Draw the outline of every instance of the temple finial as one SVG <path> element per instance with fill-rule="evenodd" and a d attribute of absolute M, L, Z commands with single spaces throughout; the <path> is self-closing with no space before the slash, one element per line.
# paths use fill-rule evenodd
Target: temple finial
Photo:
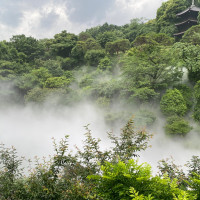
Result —
<path fill-rule="evenodd" d="M 192 0 L 192 5 L 194 5 L 194 0 Z"/>

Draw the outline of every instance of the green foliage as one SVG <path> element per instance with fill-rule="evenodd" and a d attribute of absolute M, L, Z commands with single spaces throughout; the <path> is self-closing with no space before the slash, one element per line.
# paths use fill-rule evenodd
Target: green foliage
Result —
<path fill-rule="evenodd" d="M 17 79 L 16 82 L 16 86 L 25 94 L 30 90 L 34 88 L 35 87 L 41 87 L 41 89 L 44 85 L 46 80 L 51 77 L 51 75 L 47 69 L 43 67 L 40 67 L 42 68 L 32 70 L 30 73 L 24 74 Z"/>
<path fill-rule="evenodd" d="M 129 50 L 127 55 L 122 59 L 123 69 L 122 67 L 126 91 L 141 102 L 154 100 L 156 99 L 160 91 L 168 87 L 178 81 L 179 81 L 182 76 L 182 72 L 179 68 L 172 64 L 171 49 L 172 48 L 167 46 L 172 42 L 171 38 L 167 37 L 162 34 L 151 34 L 149 35 L 139 36 L 134 42 L 135 47 Z M 165 38 L 162 43 L 162 38 Z"/>
<path fill-rule="evenodd" d="M 180 117 L 176 116 L 172 116 L 168 118 L 167 119 L 167 124 L 165 126 L 165 130 L 168 135 L 175 136 L 184 136 L 189 132 L 193 129 L 192 128 L 189 124 L 189 122 Z"/>
<path fill-rule="evenodd" d="M 92 37 L 89 33 L 85 32 L 81 32 L 78 37 L 79 42 L 80 41 L 84 41 L 84 42 L 88 39 Z"/>
<path fill-rule="evenodd" d="M 114 55 L 116 52 L 114 48 L 114 42 L 107 42 L 105 48 L 107 53 L 111 54 L 109 55 Z"/>
<path fill-rule="evenodd" d="M 41 87 L 45 81 L 52 76 L 51 75 L 49 72 L 49 70 L 43 67 L 40 67 L 42 68 L 32 70 L 31 73 L 32 76 L 35 77 L 33 76 L 37 77 L 37 81 L 38 79 L 41 84 Z"/>
<path fill-rule="evenodd" d="M 124 31 L 125 38 L 129 40 L 130 42 L 134 41 L 136 37 L 140 35 L 145 34 L 152 32 L 156 32 L 157 31 L 156 24 L 156 20 L 152 20 L 145 22 L 143 22 L 147 20 L 141 19 L 143 18 L 139 19 L 135 18 L 137 19 L 133 19 L 129 22 L 131 23 L 124 26 L 124 28 L 123 33 Z"/>
<path fill-rule="evenodd" d="M 167 134 L 175 136 L 185 136 L 191 129 L 191 125 L 182 117 L 193 108 L 193 117 L 196 121 L 200 122 L 200 47 L 199 26 L 194 26 L 185 33 L 181 41 L 174 44 L 174 38 L 169 37 L 176 31 L 174 24 L 176 20 L 176 14 L 191 5 L 191 0 L 168 0 L 158 9 L 156 19 L 148 21 L 141 19 L 133 19 L 130 23 L 123 26 L 118 26 L 106 23 L 100 26 L 94 27 L 77 35 L 64 31 L 55 35 L 53 39 L 44 39 L 40 40 L 22 35 L 13 36 L 9 42 L 0 41 L 0 78 L 1 82 L 0 101 L 7 101 L 8 96 L 13 98 L 12 102 L 18 99 L 22 102 L 42 105 L 46 103 L 53 106 L 58 105 L 71 105 L 84 97 L 94 100 L 99 107 L 106 112 L 105 117 L 106 122 L 113 125 L 123 123 L 131 114 L 132 108 L 127 105 L 128 109 L 122 111 L 118 106 L 117 111 L 113 102 L 120 102 L 124 108 L 123 101 L 140 104 L 157 105 L 161 96 L 160 108 L 164 115 L 168 117 L 165 127 Z M 18 158 L 14 149 L 0 148 L 0 199 L 4 200 L 13 199 L 78 199 L 82 200 L 99 199 L 136 199 L 140 200 L 161 199 L 187 200 L 200 199 L 200 159 L 196 157 L 188 164 L 189 170 L 188 176 L 173 163 L 162 161 L 159 167 L 159 176 L 152 176 L 150 165 L 144 164 L 140 165 L 137 161 L 131 159 L 139 156 L 139 152 L 146 149 L 152 135 L 143 130 L 136 130 L 135 127 L 149 127 L 155 122 L 156 118 L 154 114 L 148 110 L 138 110 L 135 117 L 135 125 L 131 119 L 116 137 L 112 132 L 107 135 L 112 144 L 109 149 L 101 150 L 99 139 L 93 138 L 90 130 L 87 126 L 83 148 L 77 148 L 77 152 L 72 154 L 68 149 L 68 138 L 63 139 L 58 146 L 54 142 L 56 154 L 50 160 L 43 163 L 37 161 L 34 170 L 25 177 L 21 173 L 22 159 Z M 196 86 L 188 86 L 180 83 L 184 72 L 188 74 L 189 82 Z M 20 94 L 14 94 L 13 89 L 19 91 Z M 24 99 L 20 99 L 17 95 L 21 95 Z M 163 95 L 164 90 L 168 91 Z M 199 0 L 196 5 L 200 5 Z"/>
<path fill-rule="evenodd" d="M 16 68 L 16 65 L 18 64 L 7 61 L 0 61 L 0 75 L 3 79 L 4 76 L 6 78 L 13 74 L 14 76 L 14 70 L 12 69 Z"/>
<path fill-rule="evenodd" d="M 74 76 L 72 71 L 65 71 L 64 74 L 65 77 L 72 80 L 74 79 Z"/>
<path fill-rule="evenodd" d="M 107 162 L 101 168 L 102 172 L 102 176 L 99 175 L 95 176 L 89 176 L 90 178 L 94 178 L 98 181 L 96 182 L 97 186 L 96 188 L 101 198 L 107 200 L 107 199 L 111 200 L 130 199 L 130 192 L 129 194 L 130 187 L 134 187 L 136 190 L 140 188 L 140 191 L 144 191 L 144 187 L 148 185 L 150 182 L 151 172 L 151 168 L 150 166 L 146 164 L 140 165 L 135 161 L 134 160 L 130 160 L 126 163 L 120 161 L 116 164 L 114 164 Z"/>
<path fill-rule="evenodd" d="M 181 93 L 186 103 L 187 107 L 188 111 L 189 110 L 192 108 L 194 101 L 193 89 L 190 87 L 184 84 L 177 84 L 179 85 L 175 85 L 172 87 L 178 89 Z"/>
<path fill-rule="evenodd" d="M 90 75 L 86 74 L 86 75 L 82 77 L 79 83 L 79 87 L 83 88 L 84 87 L 91 86 L 92 82 L 93 84 L 93 79 Z"/>
<path fill-rule="evenodd" d="M 101 48 L 100 44 L 93 38 L 89 38 L 85 41 L 86 47 L 86 49 L 89 50 L 100 50 Z"/>
<path fill-rule="evenodd" d="M 23 160 L 16 155 L 16 150 L 13 146 L 13 148 L 5 148 L 4 145 L 1 144 L 0 149 L 0 166 L 1 164 L 0 173 L 0 195 L 1 199 L 16 199 L 16 194 L 22 192 L 23 194 L 23 188 L 20 189 L 20 185 L 17 180 L 21 181 L 19 180 L 22 178 L 21 175 L 22 169 L 20 168 Z"/>
<path fill-rule="evenodd" d="M 187 183 L 191 193 L 192 193 L 192 194 L 197 196 L 197 200 L 199 200 L 200 198 L 200 186 L 199 188 L 200 184 L 200 158 L 197 156 L 193 156 L 189 162 L 187 164 L 188 169 L 189 167 L 188 173 L 189 171 L 188 176 L 189 176 L 186 182 Z"/>
<path fill-rule="evenodd" d="M 58 145 L 57 147 L 55 143 L 55 149 L 56 154 L 52 157 L 51 161 L 42 163 L 41 165 L 37 160 L 35 171 L 33 171 L 27 179 L 24 185 L 25 188 L 28 195 L 28 199 L 41 199 L 39 198 L 46 199 L 63 199 L 62 184 L 63 184 L 61 180 L 59 178 L 59 174 L 63 169 L 65 161 L 66 157 L 65 154 L 66 150 L 67 152 L 68 146 L 66 138 L 61 141 L 59 147 Z"/>
<path fill-rule="evenodd" d="M 64 71 L 61 67 L 60 61 L 56 60 L 48 60 L 41 63 L 41 64 L 44 68 L 48 69 L 49 73 L 54 77 L 58 77 L 63 75 L 64 73 Z"/>
<path fill-rule="evenodd" d="M 38 198 L 47 199 L 62 199 L 63 197 L 63 184 L 67 184 L 64 181 L 59 178 L 59 175 L 63 170 L 65 163 L 70 162 L 70 158 L 74 159 L 69 156 L 66 155 L 68 148 L 68 144 L 67 137 L 60 141 L 59 145 L 57 145 L 54 141 L 55 154 L 49 162 L 49 163 L 44 162 L 44 164 L 41 164 L 37 163 L 36 166 L 36 171 L 31 173 L 27 181 L 27 191 L 29 192 L 30 198 L 31 199 L 40 199 Z"/>
<path fill-rule="evenodd" d="M 107 52 L 112 55 L 116 53 L 117 54 L 119 54 L 119 52 L 123 52 L 124 53 L 130 48 L 130 44 L 129 40 L 125 39 L 119 39 L 121 40 L 117 40 L 113 42 L 107 42 L 105 46 L 106 52 Z"/>
<path fill-rule="evenodd" d="M 17 79 L 15 85 L 16 83 L 16 85 L 25 95 L 27 92 L 27 91 L 33 88 L 38 85 L 39 85 L 39 83 L 36 79 L 36 77 L 33 77 L 32 74 L 28 73 L 30 74 L 25 74 Z"/>
<path fill-rule="evenodd" d="M 130 99 L 133 99 L 133 101 L 137 100 L 135 101 L 142 103 L 149 102 L 153 100 L 156 100 L 158 96 L 158 92 L 157 94 L 154 89 L 152 89 L 149 87 L 144 87 L 140 88 L 134 88 L 131 90 L 130 91 L 134 93 L 130 96 Z"/>
<path fill-rule="evenodd" d="M 152 45 L 152 46 L 160 44 L 160 45 L 167 46 L 171 46 L 174 42 L 174 38 L 170 37 L 167 35 L 163 33 L 158 33 L 158 34 L 153 32 L 152 33 L 144 34 L 137 37 L 133 42 L 133 46 L 137 46 L 146 45 L 144 44 Z"/>
<path fill-rule="evenodd" d="M 200 174 L 200 160 L 199 156 L 192 156 L 191 160 L 189 162 L 188 160 L 187 166 L 189 170 L 188 171 L 189 176 L 193 176 L 193 173 Z"/>
<path fill-rule="evenodd" d="M 154 113 L 146 109 L 140 109 L 135 115 L 135 116 L 134 120 L 137 127 L 148 127 L 152 125 L 154 125 L 152 124 L 156 121 L 156 117 Z"/>
<path fill-rule="evenodd" d="M 122 111 L 118 111 L 108 110 L 108 109 L 106 106 L 105 109 L 108 112 L 106 112 L 104 117 L 106 124 L 110 125 L 111 127 L 115 127 L 116 125 L 118 126 L 120 124 L 124 124 L 132 115 L 132 113 Z M 109 109 L 112 105 L 110 102 L 110 106 Z M 135 124 L 135 127 L 137 127 L 137 124 Z M 134 121 L 136 120 L 134 117 Z"/>
<path fill-rule="evenodd" d="M 186 68 L 188 72 L 188 78 L 191 83 L 194 83 L 200 80 L 200 68 L 199 70 L 200 47 L 199 45 L 195 45 L 187 43 L 182 43 L 178 42 L 174 44 L 173 49 L 173 53 L 175 60 L 173 61 L 177 63 L 179 67 Z"/>
<path fill-rule="evenodd" d="M 30 90 L 25 97 L 25 102 L 27 103 L 31 102 L 38 103 L 42 103 L 46 101 L 47 99 L 47 98 L 52 91 L 53 90 L 51 90 L 47 88 L 41 88 L 35 87 L 35 88 Z"/>
<path fill-rule="evenodd" d="M 46 80 L 44 84 L 44 87 L 49 88 L 63 88 L 69 86 L 70 82 L 70 80 L 65 77 L 61 76 L 63 77 L 51 77 Z"/>
<path fill-rule="evenodd" d="M 194 172 L 192 175 L 192 176 L 189 177 L 189 181 L 187 181 L 189 188 L 191 188 L 192 191 L 191 192 L 192 194 L 197 196 L 197 198 L 195 199 L 199 200 L 200 198 L 200 175 Z"/>
<path fill-rule="evenodd" d="M 66 58 L 64 58 L 60 60 L 62 69 L 65 70 L 70 70 L 74 69 L 77 64 L 77 62 L 74 58 L 68 57 Z"/>
<path fill-rule="evenodd" d="M 197 102 L 195 106 L 194 105 L 193 117 L 195 121 L 200 122 L 200 102 Z"/>
<path fill-rule="evenodd" d="M 140 131 L 136 132 L 134 129 L 133 121 L 131 120 L 130 120 L 123 129 L 120 134 L 120 137 L 115 136 L 113 133 L 109 133 L 108 136 L 111 141 L 114 145 L 109 149 L 111 150 L 106 150 L 103 152 L 100 150 L 99 145 L 100 140 L 92 138 L 91 133 L 89 129 L 87 129 L 86 138 L 84 142 L 84 150 L 82 153 L 79 149 L 78 154 L 79 155 L 80 155 L 82 162 L 86 168 L 84 169 L 87 169 L 85 178 L 89 175 L 95 174 L 95 171 L 97 175 L 100 171 L 99 164 L 104 165 L 105 161 L 112 161 L 109 163 L 107 162 L 108 166 L 113 165 L 111 163 L 113 163 L 117 163 L 115 164 L 118 165 L 118 160 L 122 160 L 125 162 L 130 158 L 137 155 L 138 152 L 147 148 L 147 143 L 151 136 L 150 134 L 144 131 Z M 109 191 L 113 191 L 109 189 L 110 188 L 116 186 L 111 184 L 109 188 L 103 188 Z M 106 190 L 100 190 L 100 192 L 105 194 L 106 195 L 104 191 Z M 129 170 L 125 163 L 123 166 Z M 93 192 L 94 190 L 94 183 L 92 180 L 93 186 Z M 130 161 L 130 166 L 133 161 Z M 86 180 L 91 181 L 91 178 Z M 95 187 L 99 188 L 98 184 Z M 100 193 L 96 193 L 97 196 Z M 129 165 L 129 162 L 126 164 Z M 128 193 L 127 193 L 129 196 L 129 191 Z M 98 175 L 96 176 L 99 177 Z"/>
<path fill-rule="evenodd" d="M 26 63 L 21 64 L 14 61 L 12 62 L 10 61 L 0 60 L 0 72 L 1 76 L 6 78 L 10 78 L 10 75 L 18 76 L 24 74 L 22 73 L 26 73 L 30 71 L 30 66 Z"/>
<path fill-rule="evenodd" d="M 117 54 L 120 52 L 121 52 L 125 53 L 130 47 L 130 43 L 128 39 L 120 39 L 122 40 L 118 40 L 114 42 L 114 48 Z"/>
<path fill-rule="evenodd" d="M 0 59 L 3 60 L 8 60 L 9 58 L 9 48 L 5 41 L 1 41 L 0 44 Z"/>
<path fill-rule="evenodd" d="M 196 105 L 195 103 L 193 115 L 194 120 L 199 122 L 200 120 L 200 97 L 199 93 L 200 89 L 200 81 L 198 81 L 194 87 L 194 94 L 196 101 Z"/>
<path fill-rule="evenodd" d="M 152 200 L 155 198 L 151 197 L 151 195 L 148 195 L 148 197 L 143 195 L 139 195 L 138 191 L 137 193 L 136 191 L 132 186 L 130 189 L 130 190 L 131 195 L 129 196 L 134 198 L 131 200 Z"/>
<path fill-rule="evenodd" d="M 80 63 L 83 64 L 84 62 L 84 58 L 86 51 L 86 46 L 85 42 L 79 41 L 78 41 L 75 47 L 74 46 L 71 52 L 71 56 L 75 59 Z"/>
<path fill-rule="evenodd" d="M 57 56 L 66 57 L 70 56 L 72 48 L 76 45 L 78 38 L 75 34 L 67 33 L 67 31 L 65 30 L 60 33 L 55 35 L 53 41 L 52 39 L 52 43 L 50 47 L 52 52 Z"/>
<path fill-rule="evenodd" d="M 97 67 L 101 59 L 105 57 L 105 51 L 103 50 L 88 50 L 85 55 L 85 59 L 87 63 L 91 66 L 93 66 Z"/>
<path fill-rule="evenodd" d="M 35 60 L 33 59 L 40 58 L 43 54 L 44 56 L 44 48 L 43 46 L 39 41 L 32 37 L 27 37 L 24 35 L 15 35 L 10 39 L 10 43 L 19 53 L 23 53 L 25 55 L 24 57 L 26 62 L 31 62 Z"/>
<path fill-rule="evenodd" d="M 193 26 L 186 31 L 183 36 L 181 40 L 181 42 L 187 43 L 195 45 L 200 45 L 200 25 L 196 25 L 198 26 Z"/>
<path fill-rule="evenodd" d="M 153 177 L 151 173 L 151 167 L 147 164 L 143 164 L 139 165 L 136 160 L 130 160 L 126 163 L 119 161 L 118 163 L 114 164 L 107 162 L 101 167 L 102 175 L 89 176 L 90 179 L 96 180 L 96 190 L 101 198 L 105 199 L 114 200 L 118 200 L 125 199 L 123 200 L 135 199 L 189 199 L 196 199 L 194 195 L 187 192 L 178 188 L 177 181 L 176 179 L 171 181 L 167 176 L 161 177 L 155 176 Z"/>
<path fill-rule="evenodd" d="M 100 60 L 98 67 L 100 70 L 110 70 L 111 68 L 111 60 L 106 56 Z"/>
<path fill-rule="evenodd" d="M 99 97 L 106 97 L 110 99 L 112 99 L 118 97 L 120 94 L 121 87 L 121 83 L 120 81 L 115 79 L 112 79 L 108 81 L 104 81 L 103 83 L 100 83 L 93 88 L 93 95 Z"/>
<path fill-rule="evenodd" d="M 185 191 L 181 191 L 180 194 L 176 195 L 175 194 L 173 200 L 191 200 L 189 199 L 193 200 L 197 199 L 196 196 L 197 195 L 192 196 L 188 193 Z"/>
<path fill-rule="evenodd" d="M 179 187 L 180 188 L 185 190 L 187 188 L 187 184 L 186 184 L 185 180 L 187 180 L 187 178 L 186 174 L 180 166 L 178 166 L 175 164 L 173 159 L 167 159 L 165 160 L 163 159 L 158 162 L 159 176 L 163 177 L 161 176 L 167 175 L 171 180 L 176 179 Z"/>
<path fill-rule="evenodd" d="M 172 115 L 184 116 L 187 110 L 187 108 L 186 103 L 180 91 L 176 89 L 170 89 L 166 91 L 166 92 L 163 96 L 160 102 L 160 107 L 163 114 L 167 116 L 174 116 Z"/>
<path fill-rule="evenodd" d="M 175 24 L 177 19 L 176 18 L 176 14 L 184 10 L 189 6 L 186 0 L 169 0 L 167 1 L 162 3 L 161 7 L 157 10 L 157 14 L 156 18 L 158 31 L 159 32 L 165 33 L 171 36 L 175 33 L 176 29 Z"/>
<path fill-rule="evenodd" d="M 185 186 L 184 190 L 178 188 L 177 176 L 175 172 L 171 179 L 167 175 L 153 176 L 151 170 L 151 166 L 145 163 L 139 164 L 137 161 L 130 158 L 134 156 L 141 150 L 146 149 L 150 134 L 143 131 L 136 133 L 133 126 L 133 121 L 129 121 L 121 133 L 121 138 L 110 134 L 108 135 L 114 145 L 108 150 L 100 151 L 100 140 L 93 138 L 90 130 L 86 127 L 85 139 L 83 144 L 83 148 L 77 150 L 76 154 L 69 152 L 68 136 L 61 140 L 58 144 L 53 140 L 55 153 L 50 160 L 41 162 L 36 158 L 35 166 L 26 177 L 23 176 L 21 166 L 23 160 L 18 157 L 15 149 L 6 148 L 2 145 L 0 149 L 0 162 L 1 166 L 0 173 L 0 196 L 2 200 L 11 199 L 42 199 L 47 200 L 60 199 L 78 199 L 83 200 L 102 199 L 115 200 L 120 199 L 129 200 L 134 199 L 142 200 L 165 199 L 194 200 L 199 198 L 199 175 L 192 170 L 199 169 L 199 158 L 194 158 L 188 165 L 190 169 L 190 175 L 186 182 L 189 190 Z"/>
<path fill-rule="evenodd" d="M 16 47 L 15 47 L 8 42 L 4 41 L 1 41 L 0 44 L 0 59 L 5 61 L 16 62 L 21 64 L 24 63 L 27 56 L 24 53 L 20 52 L 17 51 Z M 30 53 L 29 51 L 28 53 Z"/>
<path fill-rule="evenodd" d="M 198 81 L 194 87 L 194 95 L 197 101 L 199 102 L 200 100 L 200 81 Z"/>
<path fill-rule="evenodd" d="M 97 39 L 97 37 L 98 35 L 103 33 L 106 32 L 112 32 L 118 30 L 116 31 L 120 31 L 121 29 L 121 27 L 116 25 L 105 23 L 104 24 L 100 26 L 94 27 L 91 28 L 86 30 L 86 33 L 89 33 L 93 38 Z"/>
<path fill-rule="evenodd" d="M 110 99 L 106 97 L 99 97 L 96 102 L 99 107 L 103 109 L 108 109 L 110 105 Z"/>
<path fill-rule="evenodd" d="M 25 103 L 32 103 L 37 105 L 44 105 L 46 102 L 49 105 L 55 106 L 60 105 L 64 106 L 65 105 L 71 105 L 75 103 L 79 100 L 79 98 L 78 94 L 74 91 L 69 89 L 69 88 L 65 89 L 61 88 L 40 88 L 36 87 L 27 92 L 29 93 L 25 94 Z"/>
<path fill-rule="evenodd" d="M 119 137 L 114 136 L 112 133 L 109 133 L 109 138 L 113 141 L 111 142 L 115 145 L 113 149 L 113 158 L 120 159 L 120 160 L 125 162 L 133 157 L 138 157 L 137 152 L 144 150 L 148 147 L 148 142 L 152 135 L 148 133 L 144 130 L 135 131 L 134 128 L 134 123 L 131 119 L 125 126 L 122 130 Z"/>
<path fill-rule="evenodd" d="M 114 32 L 109 32 L 111 31 L 107 32 L 101 33 L 97 36 L 97 40 L 99 44 L 100 44 L 102 48 L 105 48 L 106 43 L 108 42 L 112 42 L 116 40 L 117 38 L 117 37 Z"/>

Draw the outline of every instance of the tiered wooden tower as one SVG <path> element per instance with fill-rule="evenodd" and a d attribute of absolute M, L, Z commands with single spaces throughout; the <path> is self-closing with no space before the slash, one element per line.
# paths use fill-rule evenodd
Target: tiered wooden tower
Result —
<path fill-rule="evenodd" d="M 177 38 L 182 38 L 182 37 L 185 32 L 186 31 L 191 27 L 194 25 L 197 25 L 197 21 L 198 13 L 200 12 L 200 8 L 196 6 L 195 7 L 194 0 L 192 0 L 192 5 L 188 8 L 185 10 L 181 12 L 176 15 L 179 19 L 179 23 L 175 24 L 178 30 L 178 33 L 177 33 L 173 35 Z"/>

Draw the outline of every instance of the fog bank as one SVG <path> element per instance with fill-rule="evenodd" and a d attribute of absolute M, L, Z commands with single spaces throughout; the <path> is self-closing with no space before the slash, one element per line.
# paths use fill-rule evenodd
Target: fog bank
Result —
<path fill-rule="evenodd" d="M 58 141 L 66 135 L 69 135 L 70 150 L 71 149 L 75 150 L 74 145 L 81 147 L 84 138 L 84 134 L 86 131 L 84 127 L 89 124 L 89 129 L 91 130 L 93 137 L 102 139 L 101 146 L 104 149 L 110 146 L 110 142 L 107 138 L 107 132 L 119 129 L 115 134 L 119 134 L 120 129 L 121 127 L 110 127 L 105 123 L 103 111 L 95 106 L 93 103 L 85 102 L 72 107 L 61 107 L 49 106 L 43 107 L 27 105 L 28 106 L 14 106 L 1 108 L 0 113 L 0 143 L 6 144 L 6 147 L 14 146 L 17 150 L 19 156 L 24 156 L 28 159 L 37 156 L 41 158 L 53 154 L 53 147 L 52 138 L 54 138 Z M 179 165 L 184 165 L 194 155 L 199 155 L 200 149 L 198 143 L 200 138 L 196 133 L 192 132 L 185 138 L 170 138 L 165 135 L 163 130 L 164 120 L 158 118 L 153 130 L 147 130 L 154 134 L 153 138 L 149 143 L 153 146 L 145 151 L 140 153 L 140 162 L 146 162 L 152 165 L 154 171 L 156 171 L 157 164 L 159 160 L 171 157 L 175 158 L 175 163 Z"/>
<path fill-rule="evenodd" d="M 89 127 L 92 131 L 95 137 L 105 138 L 106 132 L 106 128 L 104 122 L 103 116 L 99 110 L 93 106 L 89 104 L 82 104 L 76 106 L 72 108 L 68 107 L 48 108 L 42 108 L 33 106 L 19 107 L 19 106 L 8 108 L 4 108 L 0 113 L 0 122 L 1 120 L 0 129 L 0 142 L 5 144 L 7 146 L 14 146 L 17 150 L 19 154 L 27 157 L 40 156 L 46 156 L 53 153 L 52 137 L 58 141 L 66 135 L 70 135 L 69 140 L 71 148 L 74 145 L 80 145 L 82 140 L 84 139 L 84 133 L 86 132 L 84 126 L 90 124 Z"/>

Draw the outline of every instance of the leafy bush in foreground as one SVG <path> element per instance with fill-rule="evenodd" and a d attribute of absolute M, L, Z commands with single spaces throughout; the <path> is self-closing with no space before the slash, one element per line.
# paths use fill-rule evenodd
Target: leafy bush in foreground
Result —
<path fill-rule="evenodd" d="M 21 167 L 23 160 L 17 156 L 16 150 L 12 148 L 6 148 L 2 145 L 0 149 L 0 200 L 18 199 L 23 200 L 35 200 L 39 199 L 48 200 L 90 200 L 94 199 L 113 200 L 121 199 L 126 200 L 132 199 L 137 200 L 149 200 L 153 199 L 166 200 L 191 200 L 200 199 L 199 184 L 200 178 L 199 174 L 200 164 L 198 157 L 194 158 L 188 165 L 190 174 L 181 180 L 183 184 L 179 182 L 180 178 L 179 173 L 175 173 L 171 177 L 170 172 L 174 171 L 174 165 L 170 168 L 166 163 L 165 167 L 169 173 L 162 173 L 153 177 L 150 164 L 138 164 L 138 161 L 133 159 L 141 150 L 145 150 L 148 146 L 148 142 L 152 135 L 144 131 L 135 131 L 133 122 L 131 119 L 122 130 L 118 137 L 109 132 L 108 137 L 114 145 L 108 149 L 102 151 L 99 144 L 100 140 L 93 138 L 90 130 L 86 126 L 85 142 L 84 140 L 82 149 L 77 149 L 77 153 L 70 153 L 68 146 L 68 135 L 57 144 L 54 140 L 55 155 L 49 160 L 42 163 L 36 160 L 34 170 L 33 168 L 27 176 L 23 175 L 24 171 Z M 160 168 L 162 172 L 164 168 Z"/>
<path fill-rule="evenodd" d="M 122 130 L 119 137 L 118 137 L 111 133 L 107 134 L 114 146 L 107 150 L 101 151 L 99 144 L 100 140 L 92 137 L 90 130 L 86 127 L 85 141 L 84 142 L 83 149 L 77 149 L 77 153 L 73 154 L 68 150 L 68 136 L 65 137 L 58 145 L 54 142 L 55 155 L 48 161 L 41 163 L 38 160 L 35 167 L 27 177 L 23 177 L 23 170 L 20 171 L 20 166 L 22 163 L 23 159 L 18 158 L 16 151 L 12 149 L 8 149 L 3 146 L 0 151 L 0 162 L 1 166 L 0 175 L 0 199 L 46 199 L 50 200 L 57 199 L 96 199 L 97 194 L 93 190 L 94 186 L 94 182 L 88 179 L 88 175 L 99 174 L 100 170 L 100 165 L 103 165 L 107 161 L 114 163 L 116 163 L 120 160 L 126 161 L 133 157 L 138 156 L 138 152 L 147 148 L 149 139 L 150 139 L 151 135 L 145 131 L 134 131 L 134 124 L 131 119 Z"/>
<path fill-rule="evenodd" d="M 116 164 L 114 164 L 107 162 L 101 167 L 102 175 L 97 175 L 89 176 L 90 179 L 96 180 L 96 184 L 95 188 L 102 199 L 107 200 L 130 200 L 134 197 L 133 199 L 157 199 L 161 200 L 170 199 L 182 199 L 189 200 L 196 199 L 195 194 L 194 195 L 187 192 L 178 188 L 177 179 L 172 180 L 166 175 L 162 177 L 157 176 L 153 176 L 151 172 L 151 166 L 147 164 L 138 164 L 138 162 L 134 160 L 130 160 L 126 163 L 120 161 Z"/>

